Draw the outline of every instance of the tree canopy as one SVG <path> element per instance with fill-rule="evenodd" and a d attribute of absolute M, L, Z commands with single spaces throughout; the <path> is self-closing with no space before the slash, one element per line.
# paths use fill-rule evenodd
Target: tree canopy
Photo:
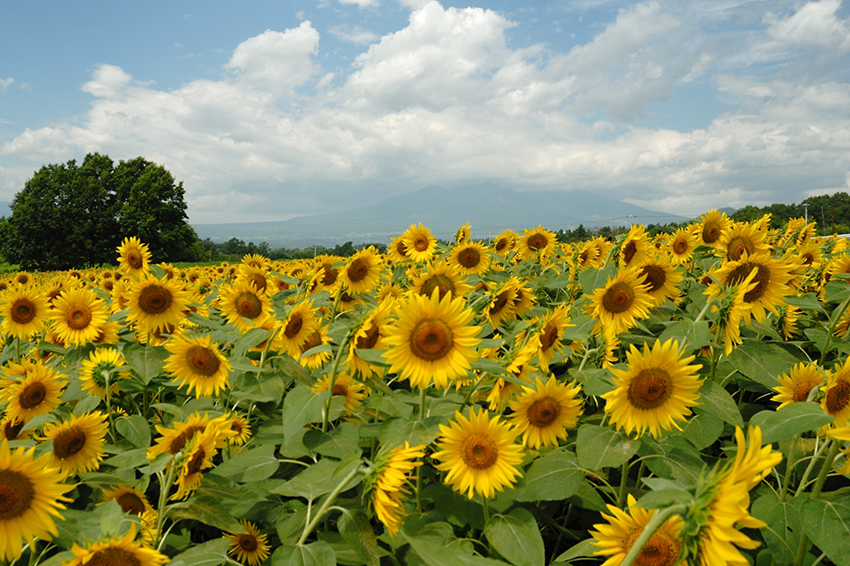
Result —
<path fill-rule="evenodd" d="M 197 235 L 188 223 L 182 183 L 176 183 L 168 170 L 141 157 L 115 164 L 108 156 L 95 153 L 86 155 L 81 165 L 73 159 L 64 164 L 47 164 L 33 174 L 11 203 L 12 216 L 3 223 L 0 250 L 7 261 L 20 264 L 23 269 L 58 270 L 115 263 L 117 247 L 125 237 L 137 236 L 150 247 L 153 261 L 193 261 L 197 245 Z"/>

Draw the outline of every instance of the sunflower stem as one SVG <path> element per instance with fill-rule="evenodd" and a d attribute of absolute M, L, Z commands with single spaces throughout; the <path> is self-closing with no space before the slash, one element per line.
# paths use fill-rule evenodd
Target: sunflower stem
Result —
<path fill-rule="evenodd" d="M 811 501 L 819 498 L 824 483 L 832 467 L 834 460 L 838 453 L 840 446 L 839 442 L 832 441 L 832 443 L 827 454 L 810 497 Z M 805 531 L 802 535 L 795 562 L 795 566 L 802 566 L 809 544 L 809 539 Z"/>
<path fill-rule="evenodd" d="M 487 497 L 482 497 L 483 512 L 485 524 L 489 521 L 490 517 L 489 506 L 489 502 Z"/>
<path fill-rule="evenodd" d="M 672 515 L 684 513 L 688 507 L 684 505 L 676 505 L 661 510 L 657 510 L 654 514 L 630 549 L 619 566 L 633 566 L 644 547 L 655 533 Z"/>
<path fill-rule="evenodd" d="M 420 389 L 419 412 L 419 420 L 424 421 L 426 413 L 426 394 L 427 390 L 424 387 Z"/>
<path fill-rule="evenodd" d="M 810 460 L 808 465 L 798 485 L 798 489 L 795 493 L 795 497 L 799 496 L 805 488 L 808 482 L 808 479 L 813 469 L 815 464 L 823 450 L 828 446 L 832 439 L 827 439 L 820 447 L 816 447 L 816 449 Z"/>
<path fill-rule="evenodd" d="M 102 374 L 105 381 L 105 399 L 109 424 L 109 432 L 111 440 L 113 444 L 117 443 L 114 431 L 114 420 L 111 408 L 111 389 L 109 379 L 110 372 L 105 370 Z"/>
<path fill-rule="evenodd" d="M 627 488 L 627 484 L 630 465 L 627 460 L 622 466 L 621 475 L 621 479 L 618 494 L 616 506 L 619 508 L 621 508 L 625 500 Z"/>
<path fill-rule="evenodd" d="M 309 523 L 305 527 L 300 538 L 296 544 L 298 546 L 302 545 L 316 526 L 321 520 L 324 514 L 329 510 L 336 498 L 343 490 L 348 483 L 358 474 L 366 473 L 367 469 L 361 466 L 357 466 L 341 481 L 327 497 L 322 505 Z"/>
<path fill-rule="evenodd" d="M 800 434 L 797 434 L 792 437 L 786 465 L 786 472 L 783 484 L 782 484 L 779 496 L 779 502 L 785 501 L 791 479 L 791 476 L 796 463 L 794 460 L 796 447 Z"/>
<path fill-rule="evenodd" d="M 321 431 L 323 432 L 327 432 L 328 421 L 329 417 L 331 403 L 333 396 L 333 392 L 339 364 L 341 360 L 342 353 L 346 348 L 354 330 L 351 328 L 345 336 L 340 346 L 331 368 L 328 390 L 330 394 L 325 402 Z"/>
<path fill-rule="evenodd" d="M 176 468 L 175 463 L 181 455 L 182 451 L 177 453 L 168 467 L 168 473 L 165 477 L 160 470 L 157 474 L 160 484 L 160 491 L 157 512 L 157 522 L 153 540 L 153 547 L 159 548 L 160 538 L 165 518 L 165 514 L 168 496 L 174 477 Z"/>
<path fill-rule="evenodd" d="M 849 294 L 834 312 L 833 310 L 833 317 L 828 327 L 823 348 L 821 352 L 821 360 L 825 357 L 831 347 L 832 337 L 836 327 L 844 312 L 850 304 L 850 296 Z"/>

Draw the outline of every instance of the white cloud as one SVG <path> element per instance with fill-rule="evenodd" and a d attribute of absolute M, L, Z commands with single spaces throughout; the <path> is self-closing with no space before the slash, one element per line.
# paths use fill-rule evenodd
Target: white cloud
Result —
<path fill-rule="evenodd" d="M 14 78 L 10 77 L 6 79 L 0 79 L 0 91 L 1 91 L 5 92 L 9 86 L 15 82 Z"/>
<path fill-rule="evenodd" d="M 329 28 L 331 34 L 343 41 L 349 42 L 358 45 L 363 45 L 372 43 L 379 39 L 379 36 L 373 32 L 356 27 L 350 28 L 346 26 L 333 26 Z"/>
<path fill-rule="evenodd" d="M 383 197 L 435 183 L 459 183 L 487 178 L 513 188 L 584 189 L 681 214 L 697 214 L 713 207 L 800 201 L 807 193 L 847 186 L 850 148 L 850 85 L 834 80 L 800 82 L 778 73 L 744 74 L 731 61 L 736 54 L 706 46 L 705 38 L 689 18 L 653 2 L 622 9 L 593 39 L 562 54 L 546 45 L 511 48 L 507 35 L 515 24 L 494 10 L 445 8 L 431 0 L 412 10 L 408 25 L 373 42 L 348 71 L 322 68 L 319 32 L 307 21 L 282 32 L 269 30 L 237 45 L 219 80 L 194 80 L 168 92 L 139 81 L 118 66 L 100 65 L 82 89 L 94 97 L 89 111 L 82 119 L 24 131 L 0 146 L 0 154 L 20 162 L 59 162 L 97 150 L 120 160 L 142 155 L 169 168 L 185 185 L 192 222 L 266 220 L 357 204 L 353 194 Z M 635 126 L 633 120 L 673 94 L 679 84 L 704 78 L 708 73 L 720 93 L 737 104 L 693 131 Z M 779 38 L 768 36 L 806 8 L 785 19 L 763 24 L 757 42 L 778 44 Z M 33 168 L 4 167 L 4 179 L 25 180 Z"/>
<path fill-rule="evenodd" d="M 359 8 L 363 8 L 373 6 L 378 6 L 378 0 L 339 0 L 341 4 L 348 5 L 357 5 Z"/>
<path fill-rule="evenodd" d="M 771 23 L 767 33 L 777 40 L 783 42 L 789 42 L 801 46 L 831 49 L 843 53 L 850 51 L 850 27 L 847 20 L 839 20 L 835 15 L 841 4 L 841 0 L 822 0 L 807 3 L 794 14 L 786 19 L 777 19 L 771 15 L 766 19 Z"/>

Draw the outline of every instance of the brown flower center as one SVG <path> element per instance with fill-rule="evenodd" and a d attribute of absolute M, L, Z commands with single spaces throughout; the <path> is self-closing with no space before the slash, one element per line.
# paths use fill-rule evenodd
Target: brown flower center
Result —
<path fill-rule="evenodd" d="M 45 399 L 47 391 L 43 383 L 39 382 L 34 382 L 27 385 L 20 394 L 18 398 L 19 403 L 22 408 L 27 410 L 35 408 L 41 404 Z"/>
<path fill-rule="evenodd" d="M 473 433 L 465 440 L 461 449 L 461 457 L 468 466 L 474 469 L 481 470 L 490 468 L 498 461 L 498 448 L 493 440 L 485 434 L 477 433 Z"/>
<path fill-rule="evenodd" d="M 366 332 L 364 336 L 359 336 L 356 340 L 356 348 L 370 349 L 374 348 L 380 337 L 379 327 L 373 323 Z"/>
<path fill-rule="evenodd" d="M 744 252 L 745 252 L 749 255 L 755 251 L 755 244 L 749 238 L 742 236 L 737 236 L 731 239 L 727 247 L 727 260 L 732 261 L 736 261 L 740 259 Z"/>
<path fill-rule="evenodd" d="M 13 321 L 17 324 L 24 325 L 29 323 L 36 317 L 36 305 L 30 300 L 26 298 L 18 298 L 13 304 L 10 310 L 10 315 Z"/>
<path fill-rule="evenodd" d="M 407 252 L 406 247 L 402 241 L 398 241 L 397 243 L 396 241 L 396 251 L 399 255 L 403 257 L 407 257 Z"/>
<path fill-rule="evenodd" d="M 302 353 L 307 351 L 322 344 L 322 334 L 318 331 L 313 331 L 308 337 L 306 341 L 301 348 Z"/>
<path fill-rule="evenodd" d="M 662 368 L 649 368 L 640 371 L 631 381 L 628 388 L 627 396 L 631 405 L 642 410 L 654 409 L 664 404 L 671 396 L 673 392 L 673 382 L 668 372 Z"/>
<path fill-rule="evenodd" d="M 241 317 L 250 319 L 252 320 L 258 318 L 262 312 L 262 302 L 254 293 L 247 291 L 239 294 L 235 302 L 236 311 Z"/>
<path fill-rule="evenodd" d="M 463 267 L 467 269 L 473 269 L 481 263 L 481 255 L 477 249 L 473 247 L 467 247 L 460 251 L 457 256 L 458 263 Z"/>
<path fill-rule="evenodd" d="M 427 250 L 430 244 L 429 239 L 423 236 L 417 236 L 413 243 L 415 249 L 419 252 L 423 252 Z"/>
<path fill-rule="evenodd" d="M 8 469 L 0 470 L 0 522 L 4 522 L 21 516 L 30 508 L 35 496 L 35 492 L 31 480 L 21 472 Z"/>
<path fill-rule="evenodd" d="M 667 275 L 663 268 L 654 264 L 647 265 L 642 268 L 641 274 L 645 276 L 645 283 L 649 284 L 647 291 L 649 294 L 662 288 L 667 279 Z"/>
<path fill-rule="evenodd" d="M 508 239 L 503 237 L 504 238 L 499 238 L 496 242 L 495 246 L 495 250 L 500 252 L 504 250 L 504 249 L 508 247 L 509 243 Z"/>
<path fill-rule="evenodd" d="M 411 333 L 410 340 L 410 347 L 412 354 L 421 359 L 429 361 L 439 360 L 445 357 L 451 350 L 454 344 L 452 331 L 446 322 L 438 319 L 425 319 L 418 322 Z"/>
<path fill-rule="evenodd" d="M 703 227 L 702 236 L 704 242 L 708 244 L 713 244 L 720 238 L 721 234 L 721 226 L 715 221 L 706 221 Z"/>
<path fill-rule="evenodd" d="M 835 415 L 847 407 L 850 402 L 850 381 L 843 379 L 838 379 L 833 387 L 827 392 L 826 399 L 826 406 L 828 414 Z"/>
<path fill-rule="evenodd" d="M 258 273 L 252 273 L 247 276 L 246 280 L 251 284 L 259 291 L 265 291 L 267 284 L 266 278 L 262 274 Z"/>
<path fill-rule="evenodd" d="M 69 327 L 74 330 L 81 330 L 87 328 L 91 322 L 92 318 L 92 311 L 85 305 L 75 305 L 70 308 L 66 314 L 66 321 Z"/>
<path fill-rule="evenodd" d="M 243 551 L 248 552 L 253 552 L 257 550 L 259 545 L 257 539 L 253 535 L 249 534 L 238 534 L 238 540 L 237 544 Z"/>
<path fill-rule="evenodd" d="M 174 455 L 184 448 L 185 444 L 198 432 L 205 430 L 205 425 L 193 425 L 188 427 L 174 438 L 169 445 L 168 453 Z"/>
<path fill-rule="evenodd" d="M 634 564 L 641 566 L 673 566 L 677 561 L 681 548 L 681 540 L 669 537 L 666 533 L 660 532 L 656 532 L 645 545 L 634 562 Z M 629 532 L 624 542 L 624 546 L 628 552 L 642 533 L 643 528 L 638 528 Z"/>
<path fill-rule="evenodd" d="M 362 258 L 357 258 L 350 263 L 347 269 L 347 274 L 350 281 L 355 283 L 361 281 L 367 277 L 370 271 L 368 262 Z"/>
<path fill-rule="evenodd" d="M 196 374 L 208 377 L 213 376 L 219 369 L 221 365 L 220 359 L 212 349 L 199 345 L 193 345 L 187 351 L 186 356 L 186 360 Z"/>
<path fill-rule="evenodd" d="M 757 285 L 744 295 L 744 302 L 751 303 L 757 301 L 764 295 L 769 285 L 771 277 L 771 273 L 768 267 L 758 263 L 749 262 L 745 262 L 731 271 L 727 279 L 727 284 L 732 285 L 736 285 L 745 280 L 753 269 L 757 267 L 757 272 L 753 280 Z"/>
<path fill-rule="evenodd" d="M 129 513 L 133 515 L 141 515 L 145 510 L 144 502 L 133 492 L 125 492 L 116 499 L 122 510 L 122 512 Z"/>
<path fill-rule="evenodd" d="M 628 311 L 634 302 L 634 292 L 631 286 L 627 282 L 621 281 L 615 283 L 608 288 L 602 297 L 602 305 L 607 313 L 619 314 Z"/>
<path fill-rule="evenodd" d="M 284 333 L 287 338 L 291 339 L 298 335 L 303 326 L 303 317 L 298 313 L 293 313 L 290 318 L 285 328 Z"/>
<path fill-rule="evenodd" d="M 101 549 L 93 553 L 90 559 L 85 566 L 142 566 L 142 564 L 133 552 L 118 547 L 110 546 Z"/>
<path fill-rule="evenodd" d="M 205 451 L 203 447 L 198 447 L 186 465 L 186 475 L 189 476 L 199 473 L 202 469 L 203 464 L 206 457 Z"/>
<path fill-rule="evenodd" d="M 637 244 L 633 241 L 629 241 L 622 249 L 622 255 L 625 266 L 631 262 L 635 255 L 637 251 Z"/>
<path fill-rule="evenodd" d="M 134 251 L 129 251 L 126 257 L 127 263 L 134 269 L 139 269 L 143 267 L 143 258 L 138 252 Z"/>
<path fill-rule="evenodd" d="M 323 276 L 321 280 L 322 285 L 327 286 L 331 286 L 336 282 L 338 275 L 338 270 L 333 268 L 329 265 L 325 265 L 322 267 L 323 271 Z"/>
<path fill-rule="evenodd" d="M 346 386 L 337 382 L 334 385 L 332 391 L 332 396 L 348 396 L 348 390 Z"/>
<path fill-rule="evenodd" d="M 72 427 L 57 434 L 53 439 L 53 446 L 54 454 L 58 459 L 63 460 L 73 456 L 82 450 L 86 445 L 86 434 L 79 426 L 73 426 Z"/>
<path fill-rule="evenodd" d="M 550 349 L 555 345 L 559 338 L 558 327 L 554 324 L 548 323 L 540 334 L 539 337 L 542 351 L 546 351 Z"/>
<path fill-rule="evenodd" d="M 493 302 L 492 306 L 489 307 L 489 313 L 492 315 L 497 315 L 505 308 L 509 301 L 510 296 L 510 292 L 506 289 L 498 294 Z"/>
<path fill-rule="evenodd" d="M 455 287 L 454 283 L 450 277 L 441 273 L 440 273 L 429 276 L 422 284 L 420 295 L 430 297 L 435 289 L 439 289 L 439 296 L 441 300 L 447 293 L 451 293 L 451 298 L 455 297 Z"/>
<path fill-rule="evenodd" d="M 138 303 L 140 310 L 149 315 L 156 315 L 161 314 L 167 311 L 173 302 L 173 297 L 170 289 L 161 285 L 151 284 L 143 288 L 139 294 Z"/>
<path fill-rule="evenodd" d="M 16 439 L 20 433 L 25 423 L 23 420 L 19 419 L 14 420 L 9 419 L 4 426 L 3 435 L 7 440 L 11 441 Z"/>
<path fill-rule="evenodd" d="M 803 402 L 807 400 L 809 394 L 813 388 L 817 384 L 810 382 L 803 382 L 795 385 L 792 391 L 792 398 L 794 402 Z"/>
<path fill-rule="evenodd" d="M 672 248 L 675 253 L 681 255 L 688 251 L 688 242 L 683 239 L 678 239 L 674 241 Z"/>
<path fill-rule="evenodd" d="M 549 243 L 549 239 L 543 234 L 539 233 L 535 233 L 527 239 L 527 245 L 531 250 L 537 251 L 546 247 Z"/>
<path fill-rule="evenodd" d="M 548 395 L 546 397 L 536 400 L 530 405 L 527 411 L 527 416 L 529 423 L 533 426 L 540 428 L 548 427 L 559 415 L 561 411 L 561 406 L 559 402 Z"/>

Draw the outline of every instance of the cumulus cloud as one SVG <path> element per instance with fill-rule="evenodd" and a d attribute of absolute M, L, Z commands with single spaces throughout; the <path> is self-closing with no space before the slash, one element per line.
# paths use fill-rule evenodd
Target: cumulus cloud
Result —
<path fill-rule="evenodd" d="M 799 201 L 808 192 L 847 186 L 850 145 L 850 85 L 836 80 L 796 82 L 778 74 L 753 74 L 722 50 L 708 47 L 703 32 L 687 15 L 653 2 L 622 8 L 592 39 L 563 53 L 539 43 L 513 48 L 508 36 L 517 24 L 498 12 L 481 8 L 445 8 L 433 0 L 415 4 L 405 27 L 372 40 L 350 69 L 332 73 L 322 67 L 320 34 L 309 21 L 283 31 L 268 30 L 237 45 L 218 80 L 198 79 L 166 92 L 137 79 L 118 66 L 98 66 L 82 89 L 94 98 L 90 109 L 82 119 L 22 132 L 0 147 L 0 155 L 36 163 L 64 161 L 89 151 L 105 152 L 116 159 L 143 156 L 168 167 L 185 185 L 192 222 L 269 220 L 357 204 L 357 199 L 382 198 L 435 183 L 450 184 L 489 179 L 513 188 L 594 190 L 659 210 L 696 215 L 712 207 Z M 702 128 L 686 131 L 634 125 L 655 104 L 670 98 L 682 83 L 704 79 L 707 73 L 718 92 L 736 103 Z M 786 18 L 760 22 L 754 42 L 800 43 L 810 33 L 798 17 L 811 3 Z M 33 169 L 5 167 L 4 178 L 25 179 Z M 822 0 L 817 7 L 835 19 L 830 0 Z"/>
<path fill-rule="evenodd" d="M 332 35 L 343 41 L 359 45 L 366 45 L 374 42 L 380 39 L 378 35 L 368 30 L 364 30 L 356 26 L 351 28 L 347 26 L 332 26 L 329 30 Z"/>
<path fill-rule="evenodd" d="M 841 0 L 821 0 L 817 2 L 809 2 L 788 18 L 780 19 L 770 16 L 766 19 L 771 23 L 767 33 L 775 39 L 782 42 L 789 42 L 800 46 L 830 49 L 842 53 L 850 52 L 850 26 L 847 20 L 839 20 L 835 14 L 841 5 Z"/>
<path fill-rule="evenodd" d="M 341 4 L 348 5 L 357 5 L 359 8 L 363 8 L 373 6 L 378 6 L 378 0 L 339 0 Z"/>
<path fill-rule="evenodd" d="M 5 92 L 9 86 L 15 82 L 14 78 L 10 77 L 5 79 L 0 79 L 0 91 L 1 91 Z"/>

